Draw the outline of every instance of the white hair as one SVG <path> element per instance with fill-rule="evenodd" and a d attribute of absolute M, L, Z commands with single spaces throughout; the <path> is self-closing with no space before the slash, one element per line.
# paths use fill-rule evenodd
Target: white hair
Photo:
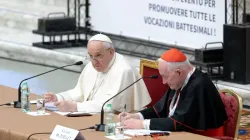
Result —
<path fill-rule="evenodd" d="M 114 48 L 112 43 L 107 42 L 103 42 L 104 48 L 109 49 L 110 48 Z"/>
<path fill-rule="evenodd" d="M 168 69 L 169 72 L 170 70 L 170 72 L 175 70 L 178 69 L 184 70 L 188 69 L 192 66 L 189 61 L 188 59 L 182 62 L 168 62 L 160 58 L 156 61 L 160 62 L 160 61 L 166 64 Z"/>
<path fill-rule="evenodd" d="M 114 48 L 112 43 L 102 41 L 96 40 L 91 40 L 93 41 L 89 41 L 88 43 L 89 45 L 89 43 L 94 41 L 95 42 L 99 42 L 103 43 L 103 46 L 105 49 Z"/>

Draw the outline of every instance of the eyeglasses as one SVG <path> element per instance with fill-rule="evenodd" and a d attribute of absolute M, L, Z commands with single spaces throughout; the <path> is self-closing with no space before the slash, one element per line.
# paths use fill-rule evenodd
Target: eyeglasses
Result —
<path fill-rule="evenodd" d="M 97 54 L 99 55 L 95 56 L 88 55 L 88 59 L 92 60 L 96 60 L 99 61 L 103 60 L 104 56 L 104 54 Z M 107 48 L 109 49 L 106 49 L 107 52 L 110 48 Z"/>
<path fill-rule="evenodd" d="M 89 54 L 88 57 L 90 60 L 95 60 L 99 61 L 103 60 L 104 56 L 104 55 L 90 56 Z"/>

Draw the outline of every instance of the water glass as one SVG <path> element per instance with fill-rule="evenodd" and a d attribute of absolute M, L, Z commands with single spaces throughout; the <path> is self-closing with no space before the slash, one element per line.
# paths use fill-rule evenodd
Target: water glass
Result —
<path fill-rule="evenodd" d="M 123 138 L 124 136 L 124 128 L 120 126 L 117 126 L 115 129 L 115 137 L 119 139 Z"/>
<path fill-rule="evenodd" d="M 37 99 L 37 114 L 41 115 L 39 114 L 45 114 L 45 100 L 43 99 Z"/>

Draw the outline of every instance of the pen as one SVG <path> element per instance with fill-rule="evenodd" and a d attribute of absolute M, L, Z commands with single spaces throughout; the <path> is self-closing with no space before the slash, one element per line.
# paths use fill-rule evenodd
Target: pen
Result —
<path fill-rule="evenodd" d="M 169 134 L 169 132 L 152 132 L 149 134 L 145 134 L 142 136 L 152 136 L 156 135 L 161 136 L 168 136 Z"/>
<path fill-rule="evenodd" d="M 126 112 L 126 105 L 125 103 L 123 112 Z"/>
<path fill-rule="evenodd" d="M 126 103 L 124 106 L 123 112 L 126 112 Z M 122 117 L 126 117 L 125 116 L 121 116 L 120 119 L 120 123 L 122 119 Z"/>

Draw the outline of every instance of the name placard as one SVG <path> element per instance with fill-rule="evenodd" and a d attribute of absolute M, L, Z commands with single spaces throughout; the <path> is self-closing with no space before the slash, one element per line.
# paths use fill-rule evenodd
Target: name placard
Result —
<path fill-rule="evenodd" d="M 50 139 L 57 140 L 74 140 L 78 134 L 79 132 L 80 131 L 76 130 L 62 126 L 58 125 L 56 125 L 56 126 L 52 133 L 50 137 Z"/>

